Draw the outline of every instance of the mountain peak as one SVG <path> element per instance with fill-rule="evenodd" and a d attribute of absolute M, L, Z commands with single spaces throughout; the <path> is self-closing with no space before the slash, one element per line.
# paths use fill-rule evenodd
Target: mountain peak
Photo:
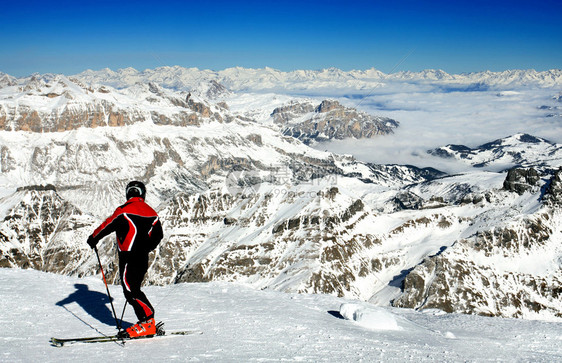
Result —
<path fill-rule="evenodd" d="M 438 157 L 453 158 L 476 167 L 483 167 L 508 169 L 509 167 L 518 166 L 545 168 L 551 168 L 556 167 L 562 163 L 562 145 L 553 143 L 545 139 L 524 133 L 520 133 L 492 141 L 473 148 L 462 145 L 454 145 L 450 144 L 446 146 L 428 150 L 428 153 Z M 546 160 L 544 155 L 549 155 Z"/>

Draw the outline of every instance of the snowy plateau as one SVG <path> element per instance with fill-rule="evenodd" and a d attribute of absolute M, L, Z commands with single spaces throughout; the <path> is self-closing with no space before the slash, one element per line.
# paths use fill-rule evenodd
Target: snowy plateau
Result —
<path fill-rule="evenodd" d="M 5 329 L 0 338 L 6 348 L 2 360 L 74 360 L 83 355 L 123 361 L 156 353 L 155 359 L 225 361 L 279 360 L 308 361 L 413 360 L 477 361 L 486 360 L 560 361 L 562 353 L 562 71 L 506 71 L 451 75 L 441 71 L 385 73 L 375 70 L 345 72 L 337 69 L 285 72 L 269 69 L 230 68 L 219 72 L 178 66 L 141 71 L 133 69 L 87 71 L 71 76 L 48 74 L 17 78 L 0 72 L 0 273 Z M 48 338 L 111 332 L 112 321 L 95 256 L 85 242 L 92 230 L 124 202 L 124 184 L 133 179 L 143 180 L 148 186 L 147 202 L 158 211 L 165 229 L 164 240 L 152 255 L 145 287 L 167 329 L 200 329 L 203 335 L 106 345 L 107 351 L 91 345 L 57 349 L 48 346 Z M 108 237 L 98 247 L 117 304 L 122 306 L 114 241 Z"/>

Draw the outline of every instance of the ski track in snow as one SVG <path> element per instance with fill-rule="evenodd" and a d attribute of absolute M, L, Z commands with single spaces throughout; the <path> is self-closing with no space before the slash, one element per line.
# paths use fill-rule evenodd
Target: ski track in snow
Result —
<path fill-rule="evenodd" d="M 19 269 L 0 269 L 1 345 L 0 361 L 13 362 L 40 361 L 52 362 L 83 361 L 86 356 L 89 361 L 185 361 L 239 362 L 266 361 L 312 361 L 345 362 L 368 361 L 532 361 L 553 362 L 562 360 L 562 323 L 484 317 L 442 313 L 437 311 L 416 312 L 411 310 L 375 307 L 365 302 L 353 301 L 326 295 L 301 295 L 257 290 L 233 283 L 202 283 L 144 287 L 145 291 L 155 307 L 157 320 L 163 320 L 167 330 L 193 329 L 203 331 L 202 335 L 181 336 L 158 340 L 130 341 L 123 346 L 115 343 L 76 344 L 61 348 L 51 347 L 48 339 L 52 336 L 63 338 L 115 333 L 114 322 L 101 277 L 91 277 L 82 279 Z M 109 286 L 119 316 L 124 300 L 120 286 Z M 125 313 L 125 321 L 131 323 L 136 320 L 130 307 Z"/>

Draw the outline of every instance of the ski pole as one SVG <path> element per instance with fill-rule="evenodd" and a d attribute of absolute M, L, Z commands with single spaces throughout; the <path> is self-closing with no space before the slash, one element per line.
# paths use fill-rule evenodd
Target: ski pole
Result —
<path fill-rule="evenodd" d="M 122 327 L 123 319 L 125 311 L 127 305 L 127 301 L 125 301 L 125 302 L 122 313 L 119 325 L 119 327 Z"/>
<path fill-rule="evenodd" d="M 109 290 L 107 282 L 105 276 L 102 266 L 97 247 L 93 247 L 96 254 L 101 272 L 108 296 L 111 306 L 114 318 L 115 318 L 116 325 L 119 332 L 121 331 L 121 328 L 118 322 L 116 314 L 112 300 Z"/>

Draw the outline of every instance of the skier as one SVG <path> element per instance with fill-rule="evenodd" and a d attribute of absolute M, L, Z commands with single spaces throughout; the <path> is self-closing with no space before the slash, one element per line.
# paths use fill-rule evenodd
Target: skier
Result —
<path fill-rule="evenodd" d="M 144 336 L 151 336 L 156 334 L 156 326 L 154 318 L 154 309 L 145 295 L 140 289 L 143 279 L 148 268 L 148 258 L 149 252 L 155 249 L 163 236 L 162 226 L 157 214 L 149 205 L 145 203 L 146 189 L 145 185 L 139 181 L 131 181 L 126 188 L 126 203 L 116 209 L 112 216 L 105 220 L 89 237 L 87 242 L 93 249 L 101 239 L 113 232 L 116 232 L 119 260 L 119 270 L 121 278 L 121 282 L 126 300 L 133 307 L 138 319 L 138 323 L 126 329 L 125 336 L 133 338 Z"/>

